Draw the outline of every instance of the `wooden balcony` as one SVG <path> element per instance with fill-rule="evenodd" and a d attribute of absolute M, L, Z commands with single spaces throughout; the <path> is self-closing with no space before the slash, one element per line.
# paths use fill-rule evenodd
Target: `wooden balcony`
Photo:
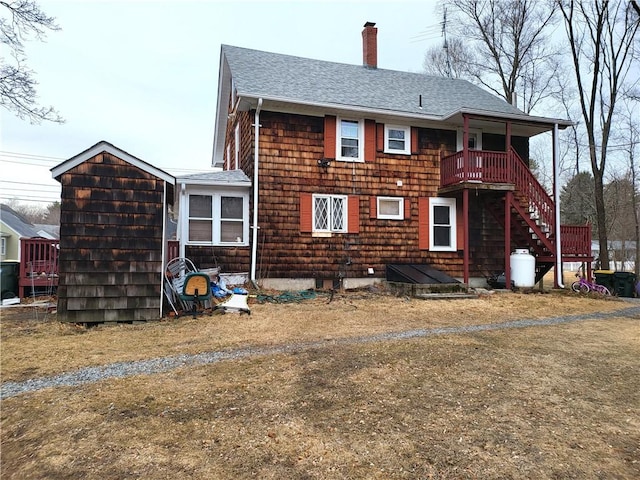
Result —
<path fill-rule="evenodd" d="M 548 242 L 554 244 L 555 220 L 555 203 L 513 148 L 508 152 L 471 150 L 458 152 L 441 158 L 441 194 L 467 188 L 512 191 L 518 200 L 517 212 L 529 222 L 531 228 L 540 234 L 538 227 L 544 226 L 543 230 L 548 232 Z M 591 227 L 587 225 L 560 225 L 560 232 L 562 247 L 562 256 L 564 261 L 591 261 Z"/>

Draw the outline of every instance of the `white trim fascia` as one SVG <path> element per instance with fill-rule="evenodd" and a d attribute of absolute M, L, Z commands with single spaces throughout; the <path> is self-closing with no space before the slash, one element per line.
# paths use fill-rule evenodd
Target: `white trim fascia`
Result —
<path fill-rule="evenodd" d="M 226 57 L 222 52 L 222 46 L 221 49 L 218 83 L 218 92 L 216 108 L 215 123 L 212 156 L 212 167 L 222 167 L 224 164 L 224 148 L 226 132 L 226 128 L 228 119 L 227 111 L 228 100 L 231 93 L 231 73 L 226 61 Z M 239 97 L 237 103 L 241 102 Z"/>
<path fill-rule="evenodd" d="M 469 109 L 465 108 L 453 111 L 443 115 L 423 114 L 393 110 L 362 107 L 322 102 L 304 101 L 299 102 L 285 97 L 267 96 L 261 95 L 258 97 L 251 94 L 237 92 L 244 99 L 251 99 L 256 100 L 262 97 L 264 102 L 269 101 L 287 103 L 293 105 L 300 105 L 309 106 L 338 111 L 355 112 L 380 116 L 392 116 L 400 118 L 406 118 L 428 120 L 439 122 L 444 122 L 451 121 L 455 115 L 465 113 L 493 117 L 497 120 L 506 119 L 527 123 L 551 125 L 556 124 L 567 127 L 575 124 L 568 120 L 541 117 L 524 114 L 519 115 L 517 114 L 496 112 L 491 110 L 473 109 Z M 268 106 L 263 105 L 263 110 Z"/>
<path fill-rule="evenodd" d="M 138 158 L 133 156 L 126 152 L 105 141 L 101 141 L 83 152 L 63 162 L 50 170 L 52 172 L 52 176 L 56 179 L 69 170 L 98 155 L 105 152 L 115 156 L 169 183 L 175 184 L 175 177 Z"/>
<path fill-rule="evenodd" d="M 188 181 L 183 181 L 177 178 L 177 184 L 182 185 L 190 186 L 195 185 L 201 186 L 224 187 L 247 188 L 251 188 L 251 182 L 222 182 L 202 180 Z"/>
<path fill-rule="evenodd" d="M 518 122 L 538 124 L 547 125 L 551 127 L 555 124 L 561 125 L 567 127 L 574 125 L 572 121 L 568 120 L 543 117 L 529 115 L 524 113 L 520 114 L 510 113 L 502 113 L 489 110 L 464 108 L 459 110 L 453 111 L 440 117 L 442 121 L 451 120 L 455 115 L 462 114 L 476 115 L 495 118 L 497 120 L 509 119 Z"/>

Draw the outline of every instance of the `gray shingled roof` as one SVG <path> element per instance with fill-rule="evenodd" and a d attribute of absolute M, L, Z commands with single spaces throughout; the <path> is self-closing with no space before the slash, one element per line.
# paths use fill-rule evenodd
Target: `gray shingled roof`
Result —
<path fill-rule="evenodd" d="M 324 61 L 267 52 L 226 45 L 222 45 L 222 54 L 228 63 L 239 96 L 275 99 L 304 104 L 320 104 L 368 108 L 396 113 L 443 117 L 465 108 L 502 114 L 523 115 L 521 111 L 494 95 L 464 80 L 431 76 L 419 73 L 411 73 Z M 422 99 L 422 108 L 420 108 L 420 95 Z"/>
<path fill-rule="evenodd" d="M 8 227 L 17 232 L 20 238 L 30 238 L 39 237 L 38 232 L 30 222 L 25 218 L 23 216 L 6 205 L 0 203 L 0 218 Z"/>
<path fill-rule="evenodd" d="M 193 174 L 177 177 L 176 178 L 177 183 L 201 183 L 205 182 L 211 185 L 240 184 L 245 184 L 250 185 L 251 181 L 242 170 L 227 170 L 223 171 L 216 171 Z"/>

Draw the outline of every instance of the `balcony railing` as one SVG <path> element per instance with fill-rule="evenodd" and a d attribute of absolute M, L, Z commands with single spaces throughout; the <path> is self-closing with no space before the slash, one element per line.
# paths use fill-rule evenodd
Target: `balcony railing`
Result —
<path fill-rule="evenodd" d="M 587 224 L 578 226 L 572 225 L 561 225 L 561 232 L 562 254 L 563 257 L 592 257 L 591 246 L 591 226 Z"/>
<path fill-rule="evenodd" d="M 554 232 L 555 218 L 554 202 L 513 148 L 509 152 L 468 150 L 466 159 L 463 151 L 441 158 L 441 187 L 445 187 L 465 183 L 491 183 L 510 184 L 514 185 L 516 193 L 522 200 L 526 199 L 528 203 L 527 214 L 548 232 Z M 561 226 L 562 257 L 591 257 L 591 226 Z"/>

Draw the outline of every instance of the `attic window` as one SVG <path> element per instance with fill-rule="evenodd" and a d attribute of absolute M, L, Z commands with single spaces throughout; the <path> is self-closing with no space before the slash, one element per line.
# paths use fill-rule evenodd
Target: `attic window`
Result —
<path fill-rule="evenodd" d="M 411 131 L 410 127 L 389 125 L 385 125 L 384 142 L 384 149 L 385 153 L 402 154 L 411 155 Z"/>

